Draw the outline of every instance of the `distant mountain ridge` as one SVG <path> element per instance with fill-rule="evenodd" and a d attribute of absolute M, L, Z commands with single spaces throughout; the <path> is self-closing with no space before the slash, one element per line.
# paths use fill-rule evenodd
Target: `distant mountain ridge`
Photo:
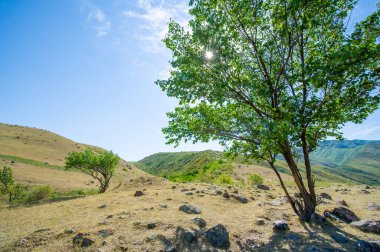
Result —
<path fill-rule="evenodd" d="M 320 145 L 311 155 L 312 167 L 315 176 L 318 180 L 322 180 L 340 182 L 351 182 L 372 185 L 380 185 L 380 141 L 374 140 L 345 140 L 341 141 L 333 140 L 327 140 Z M 203 166 L 218 159 L 225 159 L 222 152 L 208 150 L 199 152 L 181 152 L 157 153 L 149 156 L 137 162 L 136 165 L 141 169 L 149 173 L 165 177 L 175 174 L 188 172 L 194 169 L 199 169 Z M 282 172 L 290 174 L 284 161 L 280 159 L 277 164 Z M 235 160 L 235 164 L 240 162 Z M 303 169 L 301 164 L 300 168 Z"/>

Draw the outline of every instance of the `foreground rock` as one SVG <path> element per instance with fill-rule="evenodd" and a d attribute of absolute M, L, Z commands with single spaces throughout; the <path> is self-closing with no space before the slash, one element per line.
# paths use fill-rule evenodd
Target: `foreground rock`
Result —
<path fill-rule="evenodd" d="M 205 234 L 205 239 L 208 243 L 214 247 L 222 249 L 226 249 L 229 248 L 230 244 L 229 239 L 229 234 L 227 230 L 222 224 L 219 224 L 207 230 Z"/>
<path fill-rule="evenodd" d="M 375 233 L 376 234 L 380 234 L 380 221 L 366 220 L 362 220 L 360 221 L 355 221 L 350 223 L 350 225 L 359 229 L 365 232 Z"/>
<path fill-rule="evenodd" d="M 333 233 L 332 235 L 331 233 L 331 238 L 335 240 L 336 242 L 341 243 L 346 243 L 350 240 L 343 234 L 339 233 Z"/>
<path fill-rule="evenodd" d="M 189 205 L 183 205 L 179 207 L 179 210 L 188 214 L 200 214 L 201 212 L 201 210 L 197 207 Z"/>
<path fill-rule="evenodd" d="M 273 223 L 273 231 L 278 232 L 285 231 L 289 230 L 289 227 L 287 222 L 282 220 L 278 220 Z"/>
<path fill-rule="evenodd" d="M 360 252 L 379 252 L 380 250 L 380 245 L 376 243 L 369 242 L 362 240 L 358 240 L 357 243 L 357 247 Z"/>
<path fill-rule="evenodd" d="M 338 207 L 331 210 L 325 210 L 324 212 L 324 216 L 331 219 L 341 221 L 346 223 L 350 223 L 355 221 L 359 221 L 360 219 L 355 213 L 348 209 L 344 207 Z"/>

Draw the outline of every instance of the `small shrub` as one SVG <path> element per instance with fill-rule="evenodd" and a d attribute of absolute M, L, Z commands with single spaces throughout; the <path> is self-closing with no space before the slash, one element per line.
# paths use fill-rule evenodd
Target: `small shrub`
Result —
<path fill-rule="evenodd" d="M 232 177 L 226 174 L 221 174 L 216 180 L 215 182 L 219 184 L 234 184 L 234 180 L 231 178 Z"/>
<path fill-rule="evenodd" d="M 43 185 L 45 186 L 38 186 L 34 187 L 28 192 L 27 193 L 25 199 L 25 203 L 33 203 L 48 199 L 54 192 L 54 189 L 47 185 Z"/>
<path fill-rule="evenodd" d="M 248 183 L 251 185 L 263 184 L 264 180 L 260 175 L 256 174 L 251 174 L 248 178 Z"/>

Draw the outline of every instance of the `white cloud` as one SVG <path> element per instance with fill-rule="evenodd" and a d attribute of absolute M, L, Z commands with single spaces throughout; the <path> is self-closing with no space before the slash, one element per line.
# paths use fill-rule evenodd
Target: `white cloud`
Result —
<path fill-rule="evenodd" d="M 136 11 L 126 10 L 122 13 L 127 20 L 127 21 L 131 19 L 137 19 L 139 25 L 137 25 L 136 29 L 133 33 L 134 36 L 141 41 L 143 49 L 150 52 L 155 53 L 162 51 L 164 47 L 161 41 L 164 37 L 168 30 L 168 23 L 171 18 L 180 23 L 181 25 L 186 26 L 189 19 L 187 1 L 175 2 L 168 0 L 163 0 L 159 1 L 155 0 L 137 0 Z"/>
<path fill-rule="evenodd" d="M 87 19 L 88 21 L 92 26 L 95 30 L 98 37 L 102 37 L 108 34 L 110 30 L 111 26 L 111 22 L 110 22 L 102 9 L 92 2 L 92 0 L 82 0 L 81 2 L 83 11 L 87 12 Z"/>

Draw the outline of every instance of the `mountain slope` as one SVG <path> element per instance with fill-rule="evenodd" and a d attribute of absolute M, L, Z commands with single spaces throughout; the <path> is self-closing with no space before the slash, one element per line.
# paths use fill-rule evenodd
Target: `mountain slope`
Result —
<path fill-rule="evenodd" d="M 359 183 L 371 185 L 380 185 L 380 141 L 349 140 L 343 141 L 325 141 L 311 156 L 314 174 L 316 181 L 344 182 Z M 151 174 L 168 177 L 178 174 L 187 174 L 219 159 L 225 159 L 224 155 L 220 152 L 212 151 L 205 151 L 201 152 L 158 153 L 140 160 L 136 164 L 139 168 Z M 276 164 L 282 172 L 290 175 L 285 162 L 280 159 Z M 240 159 L 231 161 L 236 164 L 234 170 L 236 174 L 242 166 Z M 301 171 L 305 169 L 300 164 Z"/>

